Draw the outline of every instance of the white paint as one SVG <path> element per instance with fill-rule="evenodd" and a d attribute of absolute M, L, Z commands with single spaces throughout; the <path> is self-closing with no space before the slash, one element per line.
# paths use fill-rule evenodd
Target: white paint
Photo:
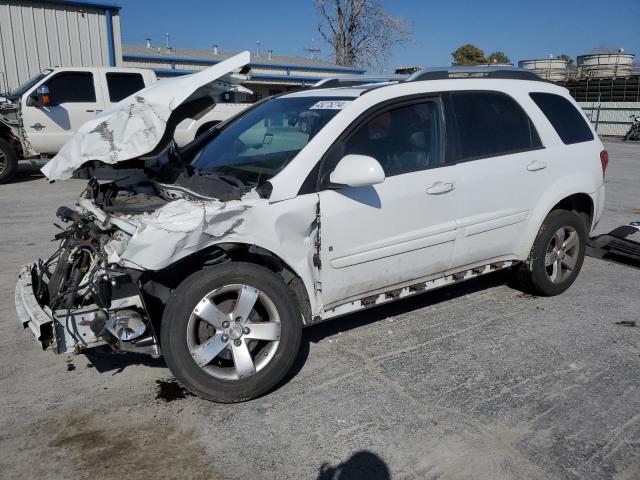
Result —
<path fill-rule="evenodd" d="M 106 78 L 107 73 L 132 73 L 141 75 L 145 85 L 153 85 L 157 80 L 155 74 L 151 70 L 102 67 L 47 68 L 43 73 L 48 72 L 47 76 L 35 84 L 19 99 L 23 128 L 19 134 L 24 136 L 32 149 L 29 155 L 48 154 L 56 154 L 62 147 L 84 123 L 95 118 L 98 114 L 113 105 L 109 100 Z M 29 105 L 29 98 L 41 86 L 46 86 L 55 76 L 67 72 L 78 72 L 91 74 L 95 93 L 95 102 L 66 102 L 58 105 L 44 106 Z"/>
<path fill-rule="evenodd" d="M 381 183 L 385 180 L 385 174 L 379 162 L 370 156 L 350 154 L 340 160 L 333 171 L 330 175 L 331 183 L 353 187 L 357 187 L 373 185 Z"/>
<path fill-rule="evenodd" d="M 194 119 L 191 118 L 183 120 L 176 128 L 174 135 L 174 139 L 177 145 L 181 147 L 193 141 L 200 129 L 212 125 L 222 122 L 239 113 L 252 105 L 248 103 L 220 103 L 215 105 L 212 109 Z"/>
<path fill-rule="evenodd" d="M 312 260 L 316 231 L 314 223 L 317 201 L 317 194 L 305 195 L 273 205 L 253 193 L 244 196 L 241 201 L 221 202 L 197 202 L 178 200 L 170 203 L 151 214 L 130 216 L 126 220 L 130 225 L 135 223 L 135 229 L 131 235 L 114 237 L 105 247 L 109 256 L 109 261 L 140 270 L 160 270 L 193 253 L 211 246 L 233 243 L 259 246 L 281 259 L 302 279 L 310 299 L 313 314 L 319 313 L 320 303 L 316 301 L 314 283 L 316 279 Z M 126 219 L 108 215 L 93 206 L 91 212 L 100 218 L 103 225 L 113 225 Z M 84 208 L 86 200 L 79 205 Z"/>
<path fill-rule="evenodd" d="M 51 180 L 62 180 L 71 178 L 73 171 L 88 161 L 95 160 L 110 164 L 139 157 L 150 152 L 158 145 L 165 131 L 167 121 L 172 111 L 185 102 L 208 95 L 214 95 L 233 89 L 245 91 L 239 84 L 244 78 L 230 73 L 250 63 L 249 52 L 243 52 L 205 70 L 190 75 L 162 80 L 156 84 L 146 88 L 123 100 L 110 109 L 82 125 L 77 132 L 62 148 L 54 158 L 43 167 L 42 172 Z"/>
<path fill-rule="evenodd" d="M 327 318 L 356 307 L 335 308 L 369 295 L 379 294 L 427 279 L 440 279 L 434 285 L 450 283 L 449 275 L 464 271 L 464 278 L 486 271 L 489 264 L 524 260 L 545 217 L 557 202 L 577 192 L 591 195 L 596 207 L 594 226 L 602 212 L 604 190 L 599 155 L 602 145 L 599 140 L 568 146 L 563 144 L 546 118 L 529 98 L 529 91 L 544 91 L 561 95 L 573 102 L 564 89 L 547 83 L 506 80 L 457 79 L 452 81 L 415 82 L 382 87 L 356 98 L 341 110 L 281 172 L 271 180 L 274 187 L 270 199 L 262 199 L 254 192 L 235 202 L 198 202 L 177 200 L 151 214 L 124 218 L 103 218 L 104 223 L 125 222 L 136 227 L 127 241 L 120 237 L 110 250 L 125 266 L 145 270 L 159 270 L 190 254 L 214 245 L 240 244 L 261 247 L 283 260 L 304 282 L 314 315 Z M 492 90 L 505 92 L 517 100 L 527 112 L 540 136 L 544 149 L 428 169 L 382 178 L 380 183 L 347 187 L 300 195 L 300 187 L 310 172 L 339 135 L 367 110 L 384 102 L 409 95 L 447 90 Z M 334 181 L 350 177 L 353 185 L 362 172 L 347 163 L 334 171 Z M 320 269 L 315 268 L 312 261 L 316 250 L 316 209 L 320 204 Z M 352 95 L 357 89 L 336 90 L 295 93 L 288 96 Z M 529 169 L 533 161 L 547 166 L 542 169 Z"/>

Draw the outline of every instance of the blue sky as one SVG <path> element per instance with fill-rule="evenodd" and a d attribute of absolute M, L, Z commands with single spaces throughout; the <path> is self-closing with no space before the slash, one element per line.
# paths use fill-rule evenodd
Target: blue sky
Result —
<path fill-rule="evenodd" d="M 597 49 L 624 47 L 626 51 L 640 55 L 640 0 L 534 0 L 451 0 L 447 1 L 413 0 L 382 0 L 389 13 L 407 18 L 413 26 L 414 39 L 412 43 L 393 49 L 388 66 L 409 65 L 433 66 L 448 65 L 451 61 L 450 53 L 463 43 L 475 43 L 487 53 L 502 49 L 514 61 L 564 53 L 574 56 Z M 154 44 L 164 44 L 165 32 L 170 32 L 172 46 L 179 47 L 209 48 L 216 42 L 222 50 L 255 50 L 257 40 L 261 42 L 263 52 L 270 48 L 277 54 L 306 55 L 304 48 L 309 46 L 313 37 L 318 47 L 322 48 L 321 59 L 330 59 L 330 50 L 322 42 L 316 29 L 319 19 L 315 12 L 313 0 L 232 0 L 115 0 L 122 8 L 123 42 L 143 44 L 147 35 L 151 36 Z"/>

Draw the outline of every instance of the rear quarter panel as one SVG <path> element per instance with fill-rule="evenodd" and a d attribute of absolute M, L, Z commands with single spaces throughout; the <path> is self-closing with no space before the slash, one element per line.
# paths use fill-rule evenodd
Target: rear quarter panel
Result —
<path fill-rule="evenodd" d="M 594 136 L 592 141 L 568 145 L 564 144 L 551 124 L 529 95 L 519 95 L 518 99 L 528 112 L 537 129 L 545 148 L 550 181 L 545 187 L 536 203 L 518 249 L 520 259 L 526 259 L 541 225 L 548 214 L 560 201 L 569 196 L 579 193 L 586 193 L 592 198 L 594 215 L 589 230 L 593 229 L 602 212 L 604 201 L 604 177 L 600 160 L 600 153 L 604 148 L 597 134 L 583 111 L 575 102 L 566 89 L 550 84 L 542 84 L 529 89 L 530 92 L 540 91 L 560 95 L 569 100 L 580 113 L 589 126 Z"/>

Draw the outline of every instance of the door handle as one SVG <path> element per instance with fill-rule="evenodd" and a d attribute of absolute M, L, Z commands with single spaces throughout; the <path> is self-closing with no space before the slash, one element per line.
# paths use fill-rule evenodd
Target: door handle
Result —
<path fill-rule="evenodd" d="M 38 122 L 38 123 L 35 124 L 31 126 L 31 128 L 37 131 L 39 131 L 47 127 Z"/>
<path fill-rule="evenodd" d="M 89 113 L 93 113 L 96 111 L 92 109 L 87 109 L 86 112 Z"/>
<path fill-rule="evenodd" d="M 427 193 L 431 195 L 443 194 L 453 190 L 455 188 L 455 184 L 452 182 L 444 182 L 438 181 L 427 188 Z"/>
<path fill-rule="evenodd" d="M 542 162 L 535 160 L 533 161 L 527 165 L 527 170 L 530 171 L 537 171 L 545 169 L 547 166 L 546 162 Z"/>

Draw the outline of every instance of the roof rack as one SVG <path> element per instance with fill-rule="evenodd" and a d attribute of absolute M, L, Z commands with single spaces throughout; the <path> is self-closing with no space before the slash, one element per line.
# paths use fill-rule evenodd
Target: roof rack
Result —
<path fill-rule="evenodd" d="M 436 80 L 466 78 L 514 79 L 518 80 L 541 81 L 546 81 L 532 71 L 523 68 L 500 66 L 453 66 L 451 67 L 445 67 L 427 68 L 416 72 L 409 76 L 406 80 L 408 82 L 430 80 Z"/>
<path fill-rule="evenodd" d="M 408 76 L 404 75 L 381 76 L 347 75 L 339 75 L 325 78 L 314 84 L 311 88 L 325 88 L 346 87 L 363 85 L 374 84 L 400 82 L 408 79 Z"/>

